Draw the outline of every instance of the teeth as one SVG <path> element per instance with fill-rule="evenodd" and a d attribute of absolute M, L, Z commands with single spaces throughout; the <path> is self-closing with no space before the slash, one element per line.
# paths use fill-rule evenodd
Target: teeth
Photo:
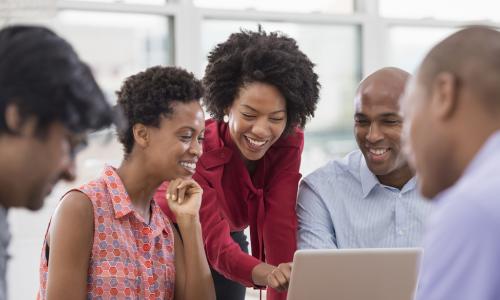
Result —
<path fill-rule="evenodd" d="M 389 150 L 387 149 L 369 149 L 369 152 L 376 155 L 381 155 L 387 152 Z"/>
<path fill-rule="evenodd" d="M 184 167 L 190 169 L 194 169 L 196 168 L 196 164 L 195 163 L 181 162 L 180 164 Z"/>
<path fill-rule="evenodd" d="M 268 141 L 259 141 L 252 139 L 248 137 L 247 138 L 250 143 L 251 144 L 255 146 L 258 146 L 259 147 L 265 144 Z"/>

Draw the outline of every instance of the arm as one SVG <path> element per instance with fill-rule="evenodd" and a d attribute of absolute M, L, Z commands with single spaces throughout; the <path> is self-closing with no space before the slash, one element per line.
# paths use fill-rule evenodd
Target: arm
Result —
<path fill-rule="evenodd" d="M 337 248 L 335 232 L 334 226 L 328 210 L 321 196 L 306 181 L 302 181 L 299 190 L 297 205 L 298 229 L 298 249 L 324 249 Z"/>
<path fill-rule="evenodd" d="M 177 232 L 174 227 L 174 235 L 176 276 L 175 297 L 176 300 L 191 300 L 200 299 L 215 300 L 215 292 L 212 278 L 203 247 L 201 231 L 201 227 L 198 214 L 201 203 L 202 190 L 198 184 L 193 180 L 176 179 L 170 183 L 167 192 L 167 201 L 170 208 L 175 215 L 183 240 L 181 241 Z"/>
<path fill-rule="evenodd" d="M 227 278 L 238 282 L 249 287 L 255 286 L 252 276 L 252 271 L 254 267 L 262 262 L 256 258 L 242 251 L 238 244 L 230 237 L 230 226 L 227 220 L 222 217 L 221 210 L 217 201 L 218 195 L 215 189 L 210 186 L 206 179 L 195 173 L 194 178 L 199 182 L 203 189 L 203 199 L 200 211 L 200 215 L 206 252 L 211 267 Z"/>
<path fill-rule="evenodd" d="M 50 247 L 48 273 L 47 286 L 47 300 L 64 299 L 87 299 L 87 280 L 89 264 L 92 249 L 93 239 L 93 210 L 92 205 L 87 196 L 80 192 L 76 191 L 72 191 L 65 196 L 57 208 L 51 222 L 49 234 L 47 241 Z"/>
<path fill-rule="evenodd" d="M 297 229 L 296 203 L 298 184 L 301 176 L 299 172 L 303 141 L 302 135 L 298 134 L 295 145 L 278 148 L 269 158 L 272 163 L 271 167 L 270 176 L 266 180 L 264 195 L 266 212 L 263 227 L 263 239 L 266 256 L 266 261 L 268 264 L 280 266 L 277 271 L 268 274 L 267 277 L 273 277 L 277 272 L 283 274 L 277 278 L 280 283 L 279 286 L 269 285 L 271 287 L 279 291 L 286 290 L 290 277 L 290 273 L 283 268 L 283 264 L 292 261 L 297 245 L 296 239 Z M 285 299 L 287 294 L 277 294 L 275 290 L 269 289 L 268 294 L 270 295 L 269 299 Z M 267 278 L 267 282 L 271 282 L 271 278 Z"/>

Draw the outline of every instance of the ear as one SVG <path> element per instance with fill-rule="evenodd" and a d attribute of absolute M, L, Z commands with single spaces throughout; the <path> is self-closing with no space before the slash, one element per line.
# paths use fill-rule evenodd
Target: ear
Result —
<path fill-rule="evenodd" d="M 138 123 L 134 125 L 132 129 L 135 143 L 141 147 L 142 148 L 144 148 L 148 146 L 150 137 L 149 136 L 149 132 L 148 127 L 140 123 Z"/>
<path fill-rule="evenodd" d="M 15 133 L 19 133 L 19 132 L 21 128 L 21 118 L 17 105 L 10 103 L 12 104 L 8 104 L 5 110 L 5 119 L 6 125 L 8 130 Z"/>
<path fill-rule="evenodd" d="M 36 130 L 37 123 L 36 118 L 32 117 L 26 118 L 28 119 L 23 119 L 20 113 L 17 104 L 11 103 L 6 106 L 5 112 L 5 120 L 6 126 L 9 132 L 16 134 L 27 135 L 32 135 Z"/>
<path fill-rule="evenodd" d="M 458 106 L 458 84 L 456 76 L 448 72 L 438 73 L 435 78 L 432 85 L 431 104 L 431 112 L 441 119 L 447 119 L 453 116 Z"/>

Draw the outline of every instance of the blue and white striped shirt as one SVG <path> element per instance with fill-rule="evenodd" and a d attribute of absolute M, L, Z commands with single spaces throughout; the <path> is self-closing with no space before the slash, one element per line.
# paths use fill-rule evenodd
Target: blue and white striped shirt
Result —
<path fill-rule="evenodd" d="M 361 152 L 357 150 L 348 154 L 344 159 L 331 161 L 325 165 L 304 178 L 301 183 L 298 196 L 297 211 L 299 227 L 298 234 L 298 249 L 344 248 L 370 248 L 411 247 L 420 246 L 426 219 L 431 210 L 432 204 L 421 197 L 417 189 L 415 177 L 408 181 L 401 190 L 381 184 L 376 177 L 369 169 Z"/>

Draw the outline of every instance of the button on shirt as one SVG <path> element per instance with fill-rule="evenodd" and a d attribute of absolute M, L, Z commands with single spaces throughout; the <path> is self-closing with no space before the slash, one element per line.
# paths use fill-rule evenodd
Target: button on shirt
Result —
<path fill-rule="evenodd" d="M 424 240 L 424 253 L 417 299 L 422 300 L 440 300 L 444 299 L 463 300 L 496 300 L 500 299 L 500 187 L 500 130 L 490 138 L 467 168 L 457 183 L 446 191 L 437 196 L 437 208 L 429 223 L 429 229 Z"/>
<path fill-rule="evenodd" d="M 361 152 L 357 150 L 348 154 L 344 159 L 331 161 L 327 164 L 304 178 L 300 186 L 297 205 L 298 223 L 298 249 L 346 248 L 373 248 L 396 247 L 419 247 L 426 219 L 431 210 L 431 204 L 420 196 L 416 184 L 416 177 L 409 180 L 401 190 L 381 184 L 376 177 L 369 169 Z"/>
<path fill-rule="evenodd" d="M 7 252 L 11 237 L 7 220 L 7 211 L 4 207 L 0 205 L 0 300 L 6 300 L 7 298 L 6 274 L 7 268 L 7 261 L 9 256 Z"/>

